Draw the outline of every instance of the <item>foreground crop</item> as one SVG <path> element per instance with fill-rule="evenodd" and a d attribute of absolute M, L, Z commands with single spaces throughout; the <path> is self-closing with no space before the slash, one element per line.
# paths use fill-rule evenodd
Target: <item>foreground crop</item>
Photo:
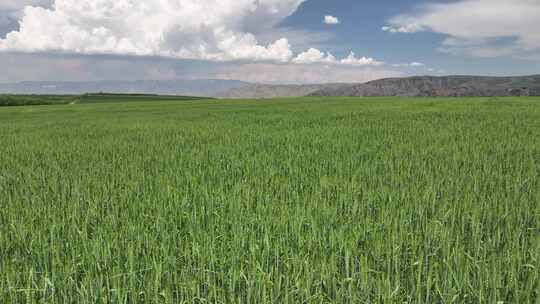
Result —
<path fill-rule="evenodd" d="M 0 302 L 148 303 L 385 303 L 495 303 L 499 302 L 538 303 L 540 283 L 540 104 L 534 99 L 296 99 L 265 101 L 217 101 L 104 104 L 0 109 Z"/>

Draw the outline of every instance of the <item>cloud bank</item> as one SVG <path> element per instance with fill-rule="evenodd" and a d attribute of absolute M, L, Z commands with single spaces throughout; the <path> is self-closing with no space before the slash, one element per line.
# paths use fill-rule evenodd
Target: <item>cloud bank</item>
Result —
<path fill-rule="evenodd" d="M 389 24 L 383 27 L 384 31 L 395 33 L 413 33 L 427 31 L 442 34 L 447 36 L 440 48 L 440 51 L 457 54 L 465 54 L 484 57 L 491 57 L 540 52 L 540 19 L 537 14 L 540 10 L 540 0 L 462 0 L 447 3 L 426 5 L 416 12 L 397 16 L 389 20 Z"/>
<path fill-rule="evenodd" d="M 0 0 L 0 66 L 7 66 L 5 75 L 0 75 L 0 81 L 51 79 L 60 80 L 147 79 L 217 78 L 280 83 L 343 82 L 366 81 L 381 77 L 399 76 L 401 72 L 395 71 L 396 67 L 408 68 L 415 65 L 393 65 L 371 57 L 358 56 L 351 52 L 344 58 L 337 58 L 332 54 L 313 47 L 330 34 L 326 32 L 310 32 L 280 27 L 280 23 L 296 11 L 305 0 L 60 0 Z M 9 12 L 11 25 L 6 35 L 1 30 L 2 12 Z M 337 23 L 339 19 L 335 20 L 327 18 L 329 23 Z M 17 20 L 19 25 L 13 26 L 12 20 Z"/>
<path fill-rule="evenodd" d="M 351 52 L 348 57 L 343 59 L 339 60 L 334 56 L 330 53 L 326 53 L 314 48 L 312 48 L 307 51 L 299 54 L 297 57 L 292 60 L 293 63 L 304 64 L 312 64 L 316 63 L 329 64 L 341 65 L 360 66 L 380 66 L 385 64 L 384 62 L 378 61 L 372 58 L 365 57 L 357 58 L 354 52 Z"/>
<path fill-rule="evenodd" d="M 14 1 L 3 2 L 2 7 L 13 9 L 24 7 L 20 21 L 20 29 L 8 33 L 4 39 L 0 39 L 0 51 L 23 52 L 31 53 L 42 52 L 81 54 L 104 54 L 159 57 L 213 61 L 222 62 L 239 60 L 244 61 L 264 61 L 301 64 L 312 63 L 329 63 L 359 66 L 375 66 L 384 64 L 372 58 L 356 58 L 353 53 L 343 60 L 338 60 L 330 54 L 326 55 L 314 48 L 295 57 L 287 37 L 278 38 L 263 45 L 256 38 L 274 29 L 279 23 L 296 11 L 305 0 L 181 0 L 177 1 L 161 0 L 55 0 L 50 7 L 50 0 L 29 0 L 24 2 Z M 326 16 L 330 24 L 339 22 L 336 17 Z"/>
<path fill-rule="evenodd" d="M 292 64 L 252 63 L 223 68 L 212 75 L 212 78 L 243 80 L 249 82 L 261 83 L 304 84 L 339 82 L 344 83 L 360 83 L 382 78 L 397 77 L 405 76 L 406 74 L 402 72 L 390 69 L 365 67 L 360 69 L 344 65 L 328 65 L 308 64 L 304 65 Z"/>
<path fill-rule="evenodd" d="M 86 81 L 109 80 L 167 80 L 190 79 L 220 79 L 241 80 L 249 82 L 274 83 L 288 84 L 293 83 L 299 84 L 337 82 L 363 82 L 380 78 L 404 76 L 403 72 L 397 71 L 390 66 L 374 67 L 367 66 L 361 67 L 341 65 L 278 63 L 266 62 L 218 62 L 179 60 L 171 58 L 89 55 L 74 55 L 43 53 L 0 53 L 0 67 L 4 67 L 0 75 L 0 82 L 35 81 Z"/>
<path fill-rule="evenodd" d="M 166 57 L 220 61 L 231 60 L 269 60 L 286 62 L 293 56 L 287 39 L 283 38 L 267 45 L 260 45 L 253 33 L 273 26 L 294 12 L 304 0 L 184 0 L 180 1 L 158 0 L 55 0 L 53 8 L 46 8 L 29 5 L 24 8 L 19 30 L 8 33 L 5 39 L 0 40 L 0 50 L 31 52 L 61 52 L 87 54 L 112 54 Z M 2 5 L 15 8 L 16 3 L 11 1 Z"/>

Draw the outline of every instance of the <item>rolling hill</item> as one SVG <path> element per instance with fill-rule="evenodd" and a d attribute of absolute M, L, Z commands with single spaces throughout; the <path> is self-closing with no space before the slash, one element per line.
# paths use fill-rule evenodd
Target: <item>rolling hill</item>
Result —
<path fill-rule="evenodd" d="M 164 80 L 116 81 L 73 82 L 25 82 L 0 84 L 0 94 L 37 94 L 56 95 L 60 94 L 77 95 L 88 93 L 106 92 L 111 93 L 132 93 L 174 95 L 204 96 L 228 99 L 237 98 L 274 98 L 312 96 L 357 96 L 374 97 L 378 96 L 443 97 L 516 96 L 540 96 L 540 75 L 514 77 L 462 76 L 446 76 L 442 77 L 428 76 L 419 76 L 404 78 L 392 78 L 376 80 L 365 83 L 300 84 L 294 85 L 276 84 L 261 84 L 251 83 L 235 80 L 204 79 L 198 80 Z"/>
<path fill-rule="evenodd" d="M 421 76 L 405 78 L 392 78 L 377 80 L 361 84 L 347 84 L 335 87 L 326 87 L 309 94 L 311 96 L 364 96 L 368 97 L 383 96 L 401 96 L 420 97 L 424 96 L 437 97 L 465 97 L 496 96 L 536 96 L 540 95 L 540 75 L 532 76 L 506 77 L 464 76 L 447 76 L 443 77 L 425 76 Z"/>

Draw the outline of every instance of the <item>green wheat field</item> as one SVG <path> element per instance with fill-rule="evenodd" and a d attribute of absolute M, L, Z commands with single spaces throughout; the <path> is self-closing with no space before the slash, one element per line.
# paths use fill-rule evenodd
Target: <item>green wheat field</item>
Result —
<path fill-rule="evenodd" d="M 0 107 L 0 303 L 468 303 L 540 303 L 540 98 L 309 98 L 258 100 L 196 100 L 165 98 L 94 97 L 90 102 L 61 95 L 49 106 Z"/>

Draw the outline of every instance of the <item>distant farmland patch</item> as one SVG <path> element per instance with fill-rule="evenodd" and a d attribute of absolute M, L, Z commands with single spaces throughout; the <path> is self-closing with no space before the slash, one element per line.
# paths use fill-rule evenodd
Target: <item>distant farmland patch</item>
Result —
<path fill-rule="evenodd" d="M 205 97 L 182 96 L 168 95 L 136 94 L 121 94 L 99 93 L 90 93 L 92 94 L 74 95 L 0 95 L 0 106 L 23 106 L 46 105 L 76 104 L 81 103 L 112 103 L 119 102 L 123 103 L 128 102 L 134 102 L 173 101 L 180 101 L 201 100 L 210 99 Z"/>
<path fill-rule="evenodd" d="M 76 101 L 80 96 L 68 95 L 0 95 L 0 106 L 19 106 L 42 105 L 51 105 L 68 104 Z"/>
<path fill-rule="evenodd" d="M 140 94 L 123 94 L 101 93 L 97 93 L 95 94 L 85 94 L 81 96 L 80 103 L 94 103 L 129 102 L 135 102 L 170 101 L 180 101 L 201 100 L 210 99 L 206 97 L 183 96 L 169 95 Z"/>

